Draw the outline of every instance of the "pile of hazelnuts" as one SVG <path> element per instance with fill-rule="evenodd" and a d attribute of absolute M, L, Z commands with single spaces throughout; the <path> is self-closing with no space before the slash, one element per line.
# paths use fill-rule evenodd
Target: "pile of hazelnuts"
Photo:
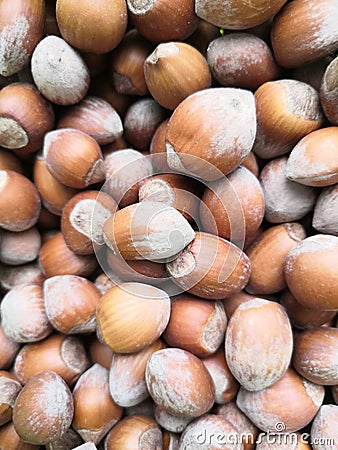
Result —
<path fill-rule="evenodd" d="M 338 446 L 338 0 L 1 0 L 0 13 L 0 450 L 278 450 L 337 450 Z"/>

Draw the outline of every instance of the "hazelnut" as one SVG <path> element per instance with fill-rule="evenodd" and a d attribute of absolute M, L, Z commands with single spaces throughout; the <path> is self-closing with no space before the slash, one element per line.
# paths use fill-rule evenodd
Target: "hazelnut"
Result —
<path fill-rule="evenodd" d="M 52 327 L 47 317 L 44 303 L 43 294 L 41 286 L 33 284 L 21 284 L 10 290 L 4 297 L 1 303 L 0 307 L 3 330 L 9 338 L 18 343 L 24 343 L 40 341 L 48 336 L 52 331 Z"/>
<path fill-rule="evenodd" d="M 0 370 L 6 369 L 11 366 L 19 350 L 19 344 L 10 339 L 5 333 L 2 325 L 0 322 Z"/>
<path fill-rule="evenodd" d="M 314 420 L 312 424 L 311 431 L 311 440 L 314 442 L 313 447 L 314 450 L 325 450 L 332 445 L 334 447 L 336 442 L 338 441 L 337 423 L 338 417 L 338 406 L 329 404 L 321 406 L 321 407 Z M 325 445 L 325 441 L 329 443 Z"/>
<path fill-rule="evenodd" d="M 53 334 L 41 342 L 29 344 L 22 347 L 16 358 L 14 366 L 14 371 L 16 376 L 21 383 L 25 385 L 32 377 L 46 370 L 50 370 L 59 374 L 70 386 L 74 384 L 81 374 L 84 372 L 88 365 L 88 361 L 83 344 L 77 337 L 69 337 L 58 334 Z"/>
<path fill-rule="evenodd" d="M 304 331 L 300 333 L 296 336 L 293 357 L 293 365 L 299 374 L 310 381 L 322 385 L 338 385 L 338 376 L 336 364 L 338 357 L 338 329 L 330 327 L 319 327 Z"/>
<path fill-rule="evenodd" d="M 101 299 L 96 312 L 97 327 L 99 335 L 102 339 L 114 352 L 123 353 L 133 353 L 141 350 L 155 342 L 160 336 L 166 327 L 169 320 L 170 310 L 170 300 L 167 294 L 163 291 L 153 286 L 140 283 L 123 283 L 110 289 Z"/>
<path fill-rule="evenodd" d="M 331 61 L 326 68 L 321 81 L 320 88 L 320 98 L 322 107 L 325 115 L 331 123 L 333 125 L 338 125 L 338 84 L 337 80 L 338 66 L 338 57 Z"/>
<path fill-rule="evenodd" d="M 321 233 L 329 234 L 338 236 L 338 184 L 324 188 L 323 188 L 317 199 L 314 209 L 312 224 L 313 228 L 314 228 Z"/>
<path fill-rule="evenodd" d="M 113 351 L 106 345 L 98 340 L 98 339 L 95 335 L 90 341 L 88 350 L 90 355 L 90 358 L 94 364 L 97 363 L 109 370 L 111 366 L 113 355 Z"/>
<path fill-rule="evenodd" d="M 19 285 L 26 284 L 34 284 L 43 285 L 44 277 L 37 261 L 19 266 L 14 266 L 0 265 L 0 286 L 2 291 L 7 292 Z"/>
<path fill-rule="evenodd" d="M 0 170 L 10 170 L 15 171 L 22 174 L 23 172 L 23 166 L 22 162 L 12 151 L 2 148 L 0 148 Z"/>
<path fill-rule="evenodd" d="M 0 251 L 0 261 L 5 264 L 16 266 L 34 261 L 37 257 L 41 246 L 41 236 L 36 227 L 33 227 L 28 230 L 19 232 L 14 232 L 2 230 L 1 234 Z"/>
<path fill-rule="evenodd" d="M 23 441 L 17 433 L 14 427 L 13 422 L 9 422 L 0 428 L 0 442 L 3 450 L 37 450 L 41 447 Z"/>
<path fill-rule="evenodd" d="M 12 417 L 12 410 L 16 399 L 22 387 L 20 383 L 16 379 L 13 375 L 5 371 L 0 371 L 0 426 L 1 426 L 10 421 Z M 1 445 L 1 439 L 0 442 Z"/>
<path fill-rule="evenodd" d="M 284 272 L 286 282 L 288 287 L 297 301 L 307 308 L 311 308 L 321 310 L 338 310 L 338 279 L 336 275 L 337 259 L 338 237 L 327 235 L 315 235 L 305 239 L 292 248 L 288 254 L 285 261 Z"/>
<path fill-rule="evenodd" d="M 163 408 L 155 404 L 154 411 L 154 417 L 157 422 L 164 430 L 169 431 L 175 433 L 181 433 L 191 421 L 192 417 L 176 416 L 169 413 Z"/>
<path fill-rule="evenodd" d="M 72 105 L 78 102 L 84 98 L 88 91 L 90 78 L 88 69 L 81 56 L 65 41 L 57 36 L 47 36 L 38 43 L 33 53 L 31 61 L 31 69 L 33 78 L 36 85 L 40 92 L 50 101 L 59 105 Z"/>
<path fill-rule="evenodd" d="M 123 410 L 113 400 L 110 395 L 108 387 L 108 370 L 97 364 L 95 364 L 81 375 L 76 384 L 73 391 L 74 407 L 74 414 L 72 426 L 82 438 L 86 442 L 90 441 L 97 445 L 102 439 L 121 418 Z"/>
<path fill-rule="evenodd" d="M 72 395 L 68 387 L 62 378 L 54 372 L 50 371 L 45 371 L 30 379 L 18 395 L 13 410 L 13 422 L 16 431 L 23 440 L 29 443 L 36 444 L 46 444 L 59 438 L 69 429 L 73 416 L 74 409 Z"/>
<path fill-rule="evenodd" d="M 278 303 L 258 298 L 254 298 L 240 305 L 232 315 L 226 331 L 225 342 L 225 355 L 230 371 L 245 389 L 249 391 L 260 391 L 269 387 L 281 379 L 290 364 L 293 347 L 293 336 L 288 317 L 284 310 Z"/>
<path fill-rule="evenodd" d="M 204 365 L 200 359 L 187 351 L 175 348 L 168 348 L 154 352 L 148 361 L 146 371 L 146 381 L 149 392 L 155 403 L 166 410 L 169 414 L 188 417 L 197 417 L 203 415 L 210 409 L 214 402 L 215 394 L 212 378 Z"/>
<path fill-rule="evenodd" d="M 95 318 L 95 312 L 101 298 L 101 294 L 92 282 L 85 278 L 73 275 L 62 275 L 49 278 L 45 281 L 43 286 L 44 302 L 48 318 L 53 327 L 58 331 L 65 334 L 72 334 L 94 332 L 96 327 Z"/>
<path fill-rule="evenodd" d="M 325 391 L 323 386 L 314 384 L 299 376 L 292 369 L 288 369 L 281 379 L 272 385 L 257 392 L 251 392 L 246 390 L 242 387 L 239 392 L 237 398 L 237 405 L 242 412 L 260 429 L 265 432 L 278 432 L 279 424 L 282 423 L 283 432 L 293 432 L 301 429 L 311 422 L 322 404 Z"/>

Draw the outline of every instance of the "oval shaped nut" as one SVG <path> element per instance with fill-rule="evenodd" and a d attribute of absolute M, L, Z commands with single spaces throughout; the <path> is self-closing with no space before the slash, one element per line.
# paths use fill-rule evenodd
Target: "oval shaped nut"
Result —
<path fill-rule="evenodd" d="M 308 424 L 315 416 L 323 402 L 325 391 L 324 387 L 310 382 L 299 376 L 293 369 L 288 369 L 282 378 L 271 386 L 256 392 L 251 392 L 246 390 L 242 387 L 239 392 L 237 398 L 237 405 L 242 412 L 262 431 L 276 433 L 276 424 L 282 423 L 283 432 L 292 432 L 300 430 Z"/>
<path fill-rule="evenodd" d="M 313 448 L 315 450 L 327 450 L 334 445 L 338 440 L 337 421 L 338 423 L 338 406 L 330 404 L 321 406 L 321 407 L 312 424 L 311 431 L 311 439 L 314 443 Z M 325 443 L 326 441 L 328 445 Z"/>
<path fill-rule="evenodd" d="M 38 220 L 41 208 L 41 203 L 38 191 L 33 183 L 26 177 L 16 172 L 9 170 L 0 170 L 0 227 L 10 231 L 19 232 L 27 230 L 36 224 Z"/>
<path fill-rule="evenodd" d="M 309 133 L 319 128 L 323 123 L 324 118 L 322 112 L 318 93 L 313 87 L 306 83 L 298 80 L 288 79 L 283 79 L 264 83 L 256 90 L 255 95 L 257 114 L 257 132 L 253 150 L 257 156 L 266 159 L 278 157 L 289 152 L 298 141 Z"/>
<path fill-rule="evenodd" d="M 90 441 L 97 445 L 109 431 L 120 419 L 124 410 L 116 404 L 111 397 L 109 391 L 109 371 L 98 364 L 94 364 L 81 375 L 76 384 L 73 391 L 74 409 L 74 414 L 72 426 L 82 438 L 86 442 Z"/>
<path fill-rule="evenodd" d="M 248 282 L 250 274 L 251 268 L 250 262 L 248 258 L 238 247 L 226 240 L 212 234 L 201 232 L 196 232 L 196 236 L 192 243 L 174 260 L 166 264 L 166 268 L 174 283 L 184 290 L 196 296 L 208 299 L 222 299 L 230 296 L 242 290 Z"/>
<path fill-rule="evenodd" d="M 227 328 L 225 339 L 225 353 L 228 366 L 235 377 L 247 391 L 259 391 L 276 383 L 285 373 L 290 363 L 293 349 L 293 339 L 291 326 L 287 315 L 282 307 L 277 303 L 258 298 L 256 298 L 240 305 L 232 315 Z"/>
<path fill-rule="evenodd" d="M 116 211 L 117 207 L 115 200 L 105 193 L 101 191 L 89 190 L 90 191 L 81 192 L 75 195 L 67 202 L 62 211 L 61 228 L 64 239 L 67 245 L 75 254 L 82 255 L 94 254 L 95 250 L 99 250 L 104 244 L 102 228 L 106 220 Z"/>
<path fill-rule="evenodd" d="M 166 139 L 167 161 L 171 169 L 178 169 L 195 175 L 209 181 L 219 179 L 223 174 L 227 175 L 238 167 L 250 152 L 254 142 L 256 131 L 256 114 L 254 98 L 251 92 L 244 90 L 232 88 L 211 88 L 194 93 L 181 102 L 172 114 L 167 127 Z M 186 124 L 182 130 L 182 123 Z"/>
<path fill-rule="evenodd" d="M 338 310 L 338 279 L 336 270 L 338 262 L 338 237 L 329 235 L 316 235 L 307 238 L 295 246 L 288 254 L 285 261 L 284 272 L 287 285 L 291 292 L 299 303 L 308 308 L 312 308 L 320 310 Z"/>
<path fill-rule="evenodd" d="M 101 295 L 99 291 L 93 283 L 85 278 L 73 275 L 62 275 L 49 278 L 43 284 L 44 303 L 49 320 L 55 329 L 60 332 L 66 334 L 73 334 L 94 332 L 96 327 L 95 316 L 96 309 L 101 299 Z"/>
<path fill-rule="evenodd" d="M 6 77 L 13 75 L 26 67 L 29 63 L 34 48 L 43 37 L 45 17 L 45 2 L 42 0 L 36 0 L 28 1 L 20 0 L 13 3 L 11 0 L 5 0 L 1 2 L 0 9 L 1 24 L 0 27 L 0 75 Z"/>
<path fill-rule="evenodd" d="M 251 264 L 251 273 L 249 281 L 245 288 L 250 294 L 261 295 L 277 293 L 286 287 L 286 283 L 284 277 L 284 265 L 285 259 L 290 250 L 298 243 L 306 237 L 305 229 L 299 223 L 287 223 L 279 225 L 273 226 L 262 233 L 251 245 L 246 252 Z"/>
<path fill-rule="evenodd" d="M 208 184 L 208 186 L 205 190 L 200 205 L 200 218 L 203 226 L 203 230 L 220 236 L 233 242 L 239 242 L 245 238 L 249 238 L 256 233 L 264 217 L 264 198 L 262 189 L 258 180 L 249 170 L 241 166 L 227 176 Z"/>
<path fill-rule="evenodd" d="M 334 235 L 338 237 L 338 184 L 322 189 L 321 193 L 320 193 L 315 205 L 312 223 L 313 228 L 314 228 L 321 233 Z"/>
<path fill-rule="evenodd" d="M 317 195 L 317 191 L 313 188 L 309 186 L 304 186 L 298 183 L 291 181 L 287 176 L 288 157 L 281 157 L 269 161 L 262 170 L 259 178 L 264 195 L 265 201 L 265 219 L 271 223 L 278 223 L 295 221 L 302 218 L 311 211 L 315 203 Z"/>
<path fill-rule="evenodd" d="M 147 398 L 150 396 L 146 384 L 145 377 L 146 365 L 151 355 L 156 351 L 165 348 L 165 344 L 160 340 L 158 340 L 149 346 L 138 352 L 129 354 L 123 354 L 113 353 L 109 376 L 109 388 L 110 394 L 115 402 L 122 407 L 129 407 L 138 405 Z"/>
<path fill-rule="evenodd" d="M 66 106 L 72 105 L 77 103 L 84 98 L 88 91 L 90 79 L 89 71 L 82 57 L 65 41 L 59 37 L 50 35 L 41 40 L 34 50 L 31 60 L 31 70 L 34 81 L 38 89 L 47 99 L 56 104 Z"/>
<path fill-rule="evenodd" d="M 274 79 L 278 76 L 280 71 L 273 57 L 272 52 L 267 43 L 259 37 L 249 33 L 230 33 L 219 37 L 210 42 L 207 51 L 207 60 L 214 78 L 223 86 L 229 86 L 255 90 L 264 83 Z"/>
<path fill-rule="evenodd" d="M 114 426 L 105 439 L 104 444 L 106 450 L 114 450 L 126 448 L 134 449 L 138 448 L 143 449 L 149 448 L 150 449 L 162 449 L 162 433 L 160 427 L 153 418 L 142 415 L 134 415 L 132 416 L 123 418 L 121 421 Z"/>
<path fill-rule="evenodd" d="M 211 83 L 211 76 L 208 64 L 202 54 L 194 47 L 184 42 L 168 42 L 159 44 L 151 54 L 147 58 L 144 63 L 144 71 L 146 84 L 153 98 L 163 107 L 173 110 L 187 97 L 193 93 L 210 87 Z"/>
<path fill-rule="evenodd" d="M 180 438 L 178 450 L 196 450 L 206 448 L 217 450 L 222 448 L 225 450 L 242 450 L 243 446 L 239 439 L 237 430 L 234 425 L 229 422 L 225 417 L 213 414 L 207 414 L 202 417 L 196 419 L 187 426 Z"/>
<path fill-rule="evenodd" d="M 338 127 L 329 127 L 314 131 L 306 136 L 297 143 L 289 156 L 286 168 L 286 175 L 289 180 L 308 186 L 327 186 L 332 185 L 338 182 L 338 154 L 337 150 L 338 144 Z"/>
<path fill-rule="evenodd" d="M 16 400 L 13 410 L 13 422 L 16 430 L 20 437 L 26 442 L 39 445 L 51 442 L 61 437 L 69 428 L 72 421 L 74 410 L 72 395 L 68 387 L 62 378 L 54 372 L 50 371 L 45 371 L 32 378 L 21 391 Z"/>
<path fill-rule="evenodd" d="M 284 67 L 298 67 L 308 63 L 314 62 L 336 50 L 338 37 L 337 21 L 338 13 L 338 7 L 337 3 L 330 0 L 297 0 L 284 6 L 278 15 L 274 18 L 271 37 L 274 55 L 278 63 Z"/>
<path fill-rule="evenodd" d="M 99 335 L 106 344 L 114 351 L 120 353 L 131 353 L 139 351 L 155 342 L 161 335 L 168 323 L 170 314 L 170 298 L 165 292 L 153 286 L 141 283 L 123 283 L 112 288 L 102 297 L 96 312 L 97 328 Z"/>
<path fill-rule="evenodd" d="M 37 450 L 38 446 L 24 442 L 16 432 L 12 421 L 0 427 L 0 441 L 8 446 L 5 448 L 16 450 Z"/>
<path fill-rule="evenodd" d="M 41 245 L 41 235 L 39 231 L 35 226 L 25 231 L 19 232 L 14 232 L 3 230 L 1 232 L 0 255 L 0 260 L 2 263 L 15 266 L 25 264 L 33 261 L 37 258 Z"/>
<path fill-rule="evenodd" d="M 174 208 L 159 202 L 144 201 L 124 208 L 118 211 L 106 221 L 103 227 L 103 236 L 106 244 L 112 250 L 114 254 L 128 260 L 141 260 L 143 259 L 162 262 L 163 260 L 172 259 L 190 243 L 195 238 L 195 232 L 184 217 Z"/>
<path fill-rule="evenodd" d="M 329 65 L 327 66 L 321 81 L 320 90 L 320 98 L 322 107 L 325 115 L 331 123 L 333 125 L 338 125 L 338 57 L 331 61 Z"/>
<path fill-rule="evenodd" d="M 43 297 L 43 292 L 41 286 L 33 284 L 21 284 L 9 291 L 3 298 L 0 306 L 1 318 L 1 322 L 4 330 L 7 336 L 14 341 L 20 343 L 26 343 L 39 341 L 47 337 L 52 331 L 52 327 L 48 319 L 45 308 Z"/>
<path fill-rule="evenodd" d="M 216 351 L 223 341 L 227 324 L 227 320 L 223 305 L 220 301 L 212 302 L 202 300 L 186 294 L 181 294 L 173 299 L 171 303 L 171 312 L 169 321 L 163 336 L 164 340 L 172 347 L 177 347 L 189 351 L 197 356 L 202 357 L 210 355 Z"/>
<path fill-rule="evenodd" d="M 294 367 L 300 375 L 312 382 L 322 385 L 338 385 L 338 329 L 330 327 L 320 327 L 304 331 L 296 336 L 295 341 L 295 346 L 292 363 Z"/>
<path fill-rule="evenodd" d="M 240 0 L 231 0 L 226 3 L 226 9 L 224 2 L 217 0 L 195 0 L 195 9 L 196 13 L 200 18 L 220 27 L 227 29 L 239 30 L 254 27 L 261 24 L 274 16 L 282 7 L 287 0 L 278 0 L 272 4 L 267 0 L 256 0 L 244 3 Z"/>
<path fill-rule="evenodd" d="M 213 406 L 215 393 L 212 379 L 202 361 L 197 357 L 187 351 L 175 348 L 170 348 L 156 351 L 148 361 L 146 369 L 146 381 L 149 392 L 155 403 L 166 410 L 170 414 L 178 416 L 197 417 L 206 413 Z"/>
<path fill-rule="evenodd" d="M 121 137 L 123 130 L 122 120 L 116 110 L 105 100 L 101 98 L 93 96 L 87 96 L 79 103 L 67 109 L 60 118 L 57 123 L 57 128 L 75 128 L 86 133 L 95 139 L 99 145 L 105 145 L 110 143 Z"/>
<path fill-rule="evenodd" d="M 102 153 L 100 147 L 92 137 L 85 133 L 79 130 L 68 128 L 66 129 L 54 130 L 45 135 L 43 146 L 43 154 L 45 162 L 47 168 L 59 182 L 69 187 L 81 189 L 102 181 L 105 179 L 105 168 Z"/>

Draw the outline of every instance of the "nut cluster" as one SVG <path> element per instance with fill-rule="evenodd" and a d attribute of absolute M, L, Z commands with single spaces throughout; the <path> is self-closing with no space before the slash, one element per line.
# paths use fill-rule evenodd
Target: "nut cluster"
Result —
<path fill-rule="evenodd" d="M 209 0 L 1 0 L 0 5 L 0 450 L 266 450 L 322 450 L 338 448 L 338 7 L 337 0 Z"/>

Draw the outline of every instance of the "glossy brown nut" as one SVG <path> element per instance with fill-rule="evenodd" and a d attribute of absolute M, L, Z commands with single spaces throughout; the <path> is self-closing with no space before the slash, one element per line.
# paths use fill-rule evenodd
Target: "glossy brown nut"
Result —
<path fill-rule="evenodd" d="M 47 316 L 53 327 L 58 331 L 65 334 L 73 334 L 94 332 L 96 327 L 95 318 L 95 312 L 101 298 L 101 294 L 93 283 L 85 278 L 73 275 L 62 275 L 49 278 L 44 282 L 43 289 L 44 303 Z"/>
<path fill-rule="evenodd" d="M 155 342 L 160 337 L 166 326 L 169 320 L 170 312 L 170 300 L 167 294 L 163 291 L 153 286 L 141 283 L 123 283 L 110 289 L 102 298 L 96 312 L 97 327 L 97 331 L 101 339 L 105 343 L 114 351 L 118 353 L 133 353 L 141 350 Z"/>
<path fill-rule="evenodd" d="M 38 150 L 42 145 L 44 134 L 52 129 L 54 125 L 54 113 L 52 107 L 32 84 L 18 82 L 10 85 L 2 89 L 0 93 L 0 128 L 1 134 L 0 141 L 0 145 L 9 149 L 16 150 L 18 155 L 24 155 L 32 153 Z M 39 126 L 35 126 L 38 122 Z"/>
<path fill-rule="evenodd" d="M 317 91 L 309 85 L 301 81 L 289 79 L 283 79 L 281 80 L 267 82 L 261 85 L 254 94 L 256 103 L 257 113 L 257 132 L 253 150 L 259 157 L 267 159 L 280 156 L 289 152 L 298 141 L 309 133 L 319 128 L 323 123 L 324 118 L 321 109 L 319 96 Z"/>
<path fill-rule="evenodd" d="M 211 76 L 207 61 L 199 51 L 189 44 L 182 42 L 168 42 L 159 44 L 151 54 L 147 58 L 144 63 L 144 71 L 146 84 L 151 94 L 156 101 L 165 108 L 173 110 L 178 106 L 180 102 L 193 93 L 210 87 L 211 83 Z"/>
<path fill-rule="evenodd" d="M 109 370 L 110 368 L 113 356 L 113 351 L 106 345 L 100 342 L 95 335 L 91 340 L 89 344 L 88 350 L 91 360 L 94 364 L 97 363 Z"/>
<path fill-rule="evenodd" d="M 36 444 L 45 444 L 59 438 L 69 429 L 73 417 L 74 409 L 72 395 L 68 387 L 62 378 L 54 372 L 50 371 L 45 371 L 32 378 L 21 391 L 16 400 L 13 410 L 13 421 L 16 431 L 23 440 L 29 443 Z"/>
<path fill-rule="evenodd" d="M 106 101 L 98 97 L 92 96 L 86 96 L 81 102 L 67 109 L 60 118 L 57 123 L 57 129 L 70 128 L 77 129 L 86 133 L 95 139 L 99 145 L 106 145 L 121 137 L 123 130 L 121 119 L 115 109 Z"/>
<path fill-rule="evenodd" d="M 107 436 L 104 442 L 105 448 L 107 450 L 115 450 L 125 448 L 143 448 L 161 448 L 162 444 L 162 433 L 159 426 L 153 418 L 141 415 L 136 415 L 131 417 L 126 417 L 119 422 L 110 432 Z"/>
<path fill-rule="evenodd" d="M 290 291 L 287 289 L 281 293 L 280 303 L 285 309 L 293 326 L 297 328 L 303 329 L 314 328 L 319 327 L 324 324 L 331 321 L 336 315 L 336 311 L 321 311 L 317 309 L 313 308 L 308 308 L 297 301 Z"/>
<path fill-rule="evenodd" d="M 293 365 L 300 375 L 312 382 L 317 384 L 330 386 L 338 384 L 338 374 L 336 369 L 336 365 L 338 357 L 338 329 L 330 327 L 320 327 L 304 331 L 296 336 L 295 343 L 295 347 L 293 355 Z"/>
<path fill-rule="evenodd" d="M 238 391 L 240 386 L 238 382 L 233 375 L 230 370 L 226 360 L 223 347 L 221 346 L 217 352 L 207 357 L 202 359 L 213 380 L 215 388 L 215 402 L 220 405 L 226 404 L 232 400 L 236 395 Z"/>
<path fill-rule="evenodd" d="M 139 404 L 149 397 L 149 393 L 146 385 L 145 376 L 146 366 L 149 359 L 154 352 L 165 348 L 165 344 L 161 340 L 157 340 L 152 344 L 146 347 L 142 350 L 136 353 L 126 354 L 122 354 L 114 353 L 112 359 L 109 375 L 109 391 L 115 403 L 123 407 L 131 407 Z"/>
<path fill-rule="evenodd" d="M 312 132 L 299 141 L 293 149 L 288 159 L 286 170 L 286 175 L 288 179 L 307 186 L 329 186 L 338 183 L 338 158 L 336 149 L 338 144 L 338 127 L 328 127 Z"/>
<path fill-rule="evenodd" d="M 262 189 L 258 180 L 249 170 L 244 167 L 238 167 L 233 173 L 209 184 L 205 190 L 200 205 L 200 217 L 204 231 L 218 235 L 233 242 L 240 242 L 255 234 L 262 222 L 264 215 L 264 199 Z"/>
<path fill-rule="evenodd" d="M 40 194 L 43 206 L 50 212 L 56 215 L 61 216 L 63 209 L 68 201 L 77 193 L 76 189 L 64 185 L 56 178 L 52 174 L 47 168 L 42 154 L 40 154 L 35 158 L 34 169 L 34 182 Z"/>
<path fill-rule="evenodd" d="M 36 342 L 46 338 L 52 331 L 52 327 L 46 314 L 43 296 L 43 292 L 41 286 L 32 284 L 22 284 L 9 291 L 3 298 L 0 306 L 2 326 L 7 336 L 14 341 L 20 343 Z"/>
<path fill-rule="evenodd" d="M 199 299 L 187 294 L 181 294 L 173 299 L 171 303 L 171 310 L 169 322 L 163 334 L 163 339 L 172 347 L 177 347 L 188 351 L 199 357 L 204 357 L 215 353 L 223 341 L 227 324 L 227 320 L 222 303 L 218 301 L 214 302 Z"/>
<path fill-rule="evenodd" d="M 90 78 L 88 68 L 80 55 L 65 41 L 57 36 L 47 36 L 39 42 L 34 51 L 31 60 L 31 70 L 34 81 L 38 89 L 44 97 L 55 104 L 67 106 L 75 104 L 84 98 L 88 91 Z M 54 55 L 50 58 L 46 55 Z"/>
<path fill-rule="evenodd" d="M 227 328 L 225 339 L 225 354 L 228 365 L 232 373 L 244 388 L 249 391 L 260 391 L 271 386 L 283 377 L 290 363 L 293 349 L 293 338 L 291 326 L 286 312 L 278 303 L 256 298 L 240 305 L 232 315 Z M 260 348 L 260 352 L 255 352 L 255 348 Z"/>
<path fill-rule="evenodd" d="M 209 44 L 207 52 L 207 59 L 212 73 L 215 79 L 223 86 L 229 86 L 255 90 L 264 83 L 275 79 L 279 75 L 280 71 L 274 59 L 270 48 L 263 40 L 258 37 L 248 33 L 229 33 L 214 40 Z"/>
<path fill-rule="evenodd" d="M 286 258 L 284 269 L 285 279 L 288 287 L 299 303 L 308 308 L 312 308 L 320 310 L 338 310 L 338 279 L 336 275 L 337 259 L 338 237 L 327 235 L 316 235 L 305 239 L 294 247 L 289 253 Z"/>
<path fill-rule="evenodd" d="M 104 163 L 101 150 L 96 141 L 90 136 L 82 131 L 70 128 L 55 130 L 50 132 L 45 135 L 43 149 L 43 154 L 45 162 L 47 168 L 52 174 L 59 181 L 69 187 L 80 189 L 99 182 L 103 181 L 105 177 L 105 172 Z"/>
<path fill-rule="evenodd" d="M 109 392 L 108 385 L 109 381 L 108 377 L 109 371 L 98 364 L 95 364 L 81 375 L 76 384 L 73 391 L 74 407 L 73 427 L 86 443 L 90 441 L 97 445 L 102 439 L 120 419 L 124 410 L 116 404 L 111 397 Z"/>
<path fill-rule="evenodd" d="M 336 20 L 338 12 L 338 4 L 329 0 L 297 0 L 283 7 L 281 11 L 274 19 L 271 38 L 274 54 L 277 61 L 281 66 L 288 67 L 297 67 L 318 60 L 324 56 L 328 55 L 336 49 L 337 45 L 338 33 L 336 25 Z"/>
<path fill-rule="evenodd" d="M 313 228 L 322 233 L 334 235 L 338 236 L 338 184 L 336 184 L 323 189 L 317 199 L 314 209 L 312 224 Z"/>
<path fill-rule="evenodd" d="M 242 290 L 245 286 L 249 279 L 251 268 L 249 259 L 240 249 L 228 241 L 212 234 L 201 232 L 196 232 L 196 237 L 177 258 L 166 264 L 167 270 L 172 279 L 179 287 L 196 296 L 208 299 L 222 299 L 230 296 Z"/>
<path fill-rule="evenodd" d="M 28 65 L 34 48 L 43 37 L 45 13 L 45 2 L 42 0 L 35 0 L 28 2 L 21 0 L 14 3 L 9 0 L 4 0 L 0 6 L 0 14 L 1 18 L 0 35 L 1 46 L 0 57 L 1 62 L 0 67 L 0 75 L 8 77 L 20 71 Z"/>
<path fill-rule="evenodd" d="M 276 425 L 282 422 L 283 432 L 292 432 L 300 430 L 309 423 L 314 418 L 320 407 L 324 398 L 324 387 L 319 385 L 314 384 L 301 377 L 292 369 L 288 369 L 282 378 L 270 387 L 257 392 L 251 392 L 241 388 L 237 397 L 237 405 L 258 428 L 266 432 L 276 432 Z"/>
<path fill-rule="evenodd" d="M 57 22 L 62 36 L 70 45 L 86 52 L 101 53 L 106 53 L 114 49 L 122 39 L 127 27 L 127 9 L 125 0 L 119 0 L 112 2 L 105 0 L 98 4 L 94 4 L 89 1 L 67 0 L 62 0 L 56 4 L 56 12 Z"/>
<path fill-rule="evenodd" d="M 103 234 L 106 245 L 112 250 L 114 254 L 128 260 L 147 260 L 163 262 L 165 260 L 172 259 L 188 245 L 195 238 L 195 233 L 185 218 L 174 208 L 159 202 L 144 201 L 126 207 L 118 211 L 107 220 L 103 227 Z"/>
<path fill-rule="evenodd" d="M 313 187 L 301 185 L 290 180 L 287 176 L 288 159 L 286 156 L 270 160 L 261 171 L 259 179 L 263 190 L 265 201 L 265 219 L 271 223 L 279 223 L 295 221 L 302 218 L 311 211 L 315 203 L 317 195 L 317 191 Z"/>
<path fill-rule="evenodd" d="M 68 248 L 61 232 L 59 232 L 42 245 L 39 255 L 39 262 L 42 270 L 46 278 L 58 275 L 76 275 L 86 277 L 93 273 L 97 266 L 96 258 L 92 255 L 77 255 Z"/>
<path fill-rule="evenodd" d="M 263 294 L 263 295 L 276 293 L 284 289 L 286 286 L 283 269 L 285 260 L 288 253 L 293 247 L 306 237 L 305 231 L 302 225 L 295 223 L 286 223 L 279 225 L 273 226 L 262 233 L 258 238 L 246 251 L 251 263 L 251 273 L 249 281 L 245 289 L 251 294 Z"/>
<path fill-rule="evenodd" d="M 109 65 L 110 79 L 116 91 L 121 94 L 130 95 L 138 95 L 142 96 L 148 94 L 148 89 L 146 83 L 143 69 L 143 65 L 145 60 L 154 48 L 154 44 L 153 44 L 142 37 L 137 30 L 133 29 L 126 34 L 118 47 L 111 55 L 109 59 Z"/>
<path fill-rule="evenodd" d="M 14 232 L 2 230 L 1 234 L 0 255 L 0 261 L 5 264 L 16 266 L 34 261 L 37 257 L 41 246 L 41 235 L 36 227 L 33 227 L 28 230 L 20 232 Z"/>
<path fill-rule="evenodd" d="M 21 160 L 11 151 L 7 149 L 1 148 L 0 149 L 0 170 L 10 170 L 15 171 L 22 174 L 23 172 L 23 165 Z"/>
<path fill-rule="evenodd" d="M 191 353 L 184 350 L 172 348 L 156 351 L 148 361 L 146 371 L 146 381 L 149 392 L 155 403 L 166 410 L 170 414 L 189 417 L 197 417 L 203 415 L 210 409 L 214 402 L 215 391 L 212 379 L 202 361 Z"/>
<path fill-rule="evenodd" d="M 83 343 L 76 337 L 69 337 L 57 334 L 53 334 L 44 340 L 40 342 L 32 344 L 28 344 L 22 347 L 16 358 L 14 366 L 14 371 L 16 376 L 22 384 L 25 384 L 34 376 L 46 370 L 52 370 L 62 377 L 71 387 L 88 366 L 88 362 Z"/>
<path fill-rule="evenodd" d="M 80 192 L 69 200 L 62 211 L 61 228 L 64 239 L 68 247 L 77 255 L 89 255 L 94 253 L 94 246 L 97 250 L 104 245 L 102 227 L 106 220 L 116 211 L 117 207 L 115 200 L 105 193 L 101 191 L 96 191 L 92 190 L 90 191 Z"/>
<path fill-rule="evenodd" d="M 198 22 L 198 19 L 194 12 L 194 0 L 157 0 L 144 3 L 137 0 L 127 0 L 128 11 L 135 26 L 142 35 L 148 39 L 155 42 L 160 42 L 176 40 L 183 40 L 189 36 L 195 29 Z"/>
<path fill-rule="evenodd" d="M 167 127 L 166 140 L 166 145 L 168 164 L 172 169 L 189 172 L 209 181 L 220 178 L 222 173 L 226 175 L 238 167 L 252 149 L 256 131 L 256 115 L 253 94 L 249 91 L 232 88 L 209 88 L 192 94 L 180 103 L 171 116 Z M 182 123 L 186 124 L 182 130 Z"/>
<path fill-rule="evenodd" d="M 18 232 L 27 230 L 36 224 L 39 217 L 41 206 L 40 198 L 37 190 L 33 183 L 26 177 L 16 172 L 9 170 L 0 170 L 0 192 L 1 196 L 0 203 L 0 227 L 10 231 Z"/>

